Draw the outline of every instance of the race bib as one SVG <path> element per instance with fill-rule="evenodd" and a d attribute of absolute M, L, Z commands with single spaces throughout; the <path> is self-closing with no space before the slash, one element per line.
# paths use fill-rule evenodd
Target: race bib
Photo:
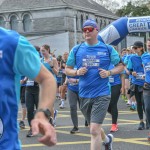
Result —
<path fill-rule="evenodd" d="M 138 72 L 140 73 L 137 73 L 136 79 L 144 80 L 144 74 L 142 72 Z"/>
<path fill-rule="evenodd" d="M 109 83 L 114 83 L 114 77 L 113 76 L 109 76 Z"/>
<path fill-rule="evenodd" d="M 34 81 L 32 81 L 28 80 L 26 86 L 34 86 Z"/>
<path fill-rule="evenodd" d="M 99 68 L 100 64 L 100 56 L 96 55 L 87 55 L 83 58 L 82 62 L 82 66 L 84 67 L 91 68 L 96 68 L 94 69 Z"/>
<path fill-rule="evenodd" d="M 144 70 L 145 68 L 145 72 L 146 72 L 150 71 L 150 64 L 149 63 L 145 66 Z"/>

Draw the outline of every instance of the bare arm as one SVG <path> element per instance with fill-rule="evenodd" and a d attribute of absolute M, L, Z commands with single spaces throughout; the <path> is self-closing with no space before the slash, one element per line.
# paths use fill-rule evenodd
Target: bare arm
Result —
<path fill-rule="evenodd" d="M 86 74 L 88 70 L 87 69 L 86 67 L 81 67 L 80 69 L 76 70 L 73 69 L 73 67 L 67 66 L 66 65 L 65 72 L 66 70 L 66 75 L 73 76 L 78 76 L 76 75 L 80 76 Z"/>
<path fill-rule="evenodd" d="M 54 64 L 52 71 L 53 69 L 54 74 L 57 75 L 59 71 L 58 63 L 56 58 L 53 58 L 53 66 Z"/>
<path fill-rule="evenodd" d="M 77 70 L 74 70 L 73 67 L 67 66 L 66 65 L 65 72 L 66 70 L 66 75 L 71 76 L 76 76 L 77 74 Z"/>
<path fill-rule="evenodd" d="M 56 94 L 56 82 L 52 74 L 42 65 L 39 75 L 37 76 L 35 80 L 39 83 L 40 89 L 39 99 L 39 103 L 38 107 L 41 108 L 45 109 L 48 108 L 49 108 L 52 113 L 53 109 L 53 105 L 55 100 Z"/>
<path fill-rule="evenodd" d="M 53 111 L 53 107 L 56 94 L 56 82 L 52 74 L 51 74 L 42 64 L 40 72 L 36 78 L 36 80 L 39 84 L 40 88 L 39 102 L 38 109 L 46 109 L 48 108 L 51 112 Z M 51 125 L 50 124 L 48 119 L 43 112 L 37 112 L 34 117 L 34 118 L 31 123 L 31 124 L 33 135 L 42 134 L 43 136 L 38 139 L 38 141 L 48 146 L 52 146 L 56 144 L 57 140 L 56 133 L 54 127 Z"/>
<path fill-rule="evenodd" d="M 121 63 L 118 64 L 118 65 L 113 68 L 114 69 L 107 71 L 109 70 L 99 69 L 100 70 L 99 75 L 100 73 L 101 78 L 105 78 L 111 75 L 118 74 L 122 72 L 124 68 L 124 65 Z"/>

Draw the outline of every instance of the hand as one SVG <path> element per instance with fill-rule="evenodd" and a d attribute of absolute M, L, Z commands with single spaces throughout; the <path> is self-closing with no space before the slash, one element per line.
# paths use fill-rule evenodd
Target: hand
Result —
<path fill-rule="evenodd" d="M 120 91 L 121 95 L 124 95 L 125 94 L 125 90 L 124 87 L 121 87 Z"/>
<path fill-rule="evenodd" d="M 134 76 L 137 76 L 137 73 L 136 72 L 132 72 L 133 77 Z"/>
<path fill-rule="evenodd" d="M 109 71 L 102 69 L 98 69 L 100 70 L 99 75 L 100 73 L 101 78 L 108 78 L 106 77 L 110 76 L 110 71 Z"/>
<path fill-rule="evenodd" d="M 35 118 L 37 119 L 33 119 L 31 123 L 31 126 L 33 134 L 34 135 L 40 134 L 39 133 L 43 135 L 42 137 L 37 140 L 43 144 L 47 145 L 48 146 L 52 146 L 56 145 L 57 140 L 56 135 L 56 133 L 54 127 L 50 124 L 46 118 L 45 119 L 39 118 Z"/>
<path fill-rule="evenodd" d="M 78 71 L 77 69 L 77 74 L 78 76 L 83 75 L 85 75 L 87 71 L 87 68 L 85 67 L 81 67 Z"/>
<path fill-rule="evenodd" d="M 77 81 L 77 79 L 71 78 L 69 78 L 68 81 L 70 84 L 76 83 Z"/>
<path fill-rule="evenodd" d="M 53 59 L 51 61 L 50 59 L 46 62 L 48 62 L 50 66 L 54 66 Z"/>

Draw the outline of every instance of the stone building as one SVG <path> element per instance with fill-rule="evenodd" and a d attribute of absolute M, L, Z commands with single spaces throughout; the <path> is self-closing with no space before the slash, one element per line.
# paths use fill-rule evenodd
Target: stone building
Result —
<path fill-rule="evenodd" d="M 49 44 L 52 51 L 55 50 L 56 55 L 62 54 L 65 51 L 69 51 L 75 44 L 83 41 L 82 34 L 82 25 L 85 20 L 89 18 L 96 20 L 100 29 L 104 28 L 104 27 L 112 22 L 118 18 L 111 12 L 92 0 L 0 0 L 0 26 L 9 29 L 15 30 L 28 38 L 32 44 L 40 46 L 44 44 Z"/>

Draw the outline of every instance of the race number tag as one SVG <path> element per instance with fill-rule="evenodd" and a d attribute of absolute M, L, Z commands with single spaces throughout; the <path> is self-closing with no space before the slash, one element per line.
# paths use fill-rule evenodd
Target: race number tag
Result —
<path fill-rule="evenodd" d="M 144 80 L 144 74 L 142 72 L 138 72 L 140 73 L 137 73 L 136 79 Z"/>
<path fill-rule="evenodd" d="M 94 69 L 95 67 L 95 69 L 98 68 L 99 68 L 100 64 L 100 56 L 96 55 L 87 55 L 83 58 L 82 63 L 82 65 L 83 67 L 92 68 Z"/>
<path fill-rule="evenodd" d="M 113 76 L 109 76 L 109 81 L 110 83 L 114 83 L 114 77 Z"/>
<path fill-rule="evenodd" d="M 28 80 L 26 86 L 34 86 L 34 81 L 32 81 Z"/>
<path fill-rule="evenodd" d="M 145 70 L 145 72 L 149 72 L 150 70 L 150 63 L 146 63 L 148 64 L 144 66 L 146 67 L 144 68 Z"/>

